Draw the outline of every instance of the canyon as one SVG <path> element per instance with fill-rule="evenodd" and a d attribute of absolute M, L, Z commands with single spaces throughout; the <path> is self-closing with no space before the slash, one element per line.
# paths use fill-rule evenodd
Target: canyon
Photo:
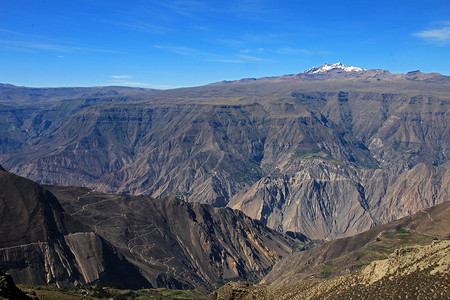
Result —
<path fill-rule="evenodd" d="M 449 198 L 449 109 L 450 77 L 434 73 L 427 74 L 416 71 L 405 74 L 394 74 L 384 70 L 361 70 L 334 64 L 292 75 L 214 83 L 205 86 L 170 90 L 128 89 L 116 87 L 62 89 L 34 89 L 4 85 L 0 87 L 1 131 L 0 163 L 9 171 L 44 184 L 84 186 L 101 192 L 162 197 L 173 195 L 186 201 L 205 203 L 218 207 L 226 206 L 237 209 L 279 231 L 301 232 L 313 239 L 332 239 L 355 234 L 445 201 Z"/>

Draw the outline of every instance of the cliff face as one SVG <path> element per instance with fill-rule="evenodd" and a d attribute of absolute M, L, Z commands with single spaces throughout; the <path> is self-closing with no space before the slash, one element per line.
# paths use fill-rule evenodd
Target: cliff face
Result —
<path fill-rule="evenodd" d="M 365 196 L 364 190 L 355 173 L 341 166 L 329 164 L 313 160 L 303 162 L 297 167 L 301 170 L 291 175 L 264 178 L 243 193 L 236 195 L 230 203 L 230 207 L 244 211 L 251 217 L 263 220 L 271 227 L 283 231 L 287 230 L 301 232 L 312 238 L 334 238 L 344 234 L 351 235 L 368 229 L 377 223 L 370 213 L 368 201 Z"/>
<path fill-rule="evenodd" d="M 54 284 L 58 285 L 71 284 L 90 284 L 116 281 L 131 287 L 150 286 L 135 269 L 123 257 L 117 256 L 116 250 L 88 227 L 66 214 L 55 197 L 47 190 L 33 182 L 2 170 L 0 170 L 0 234 L 0 262 L 3 270 L 11 274 L 16 282 L 39 285 Z M 116 276 L 124 270 L 129 272 L 129 278 L 123 278 Z"/>
<path fill-rule="evenodd" d="M 225 208 L 214 208 L 208 205 L 196 203 L 187 203 L 173 197 L 155 199 L 144 196 L 109 195 L 82 188 L 49 186 L 48 188 L 59 198 L 68 213 L 94 228 L 96 232 L 115 245 L 125 257 L 139 268 L 149 282 L 154 286 L 166 286 L 174 288 L 204 287 L 225 279 L 241 278 L 255 281 L 261 279 L 273 264 L 290 253 L 293 246 L 302 242 L 288 237 L 269 229 L 260 222 L 252 220 L 240 212 Z"/>
<path fill-rule="evenodd" d="M 230 201 L 229 206 L 236 209 L 240 209 L 253 218 L 260 219 L 271 227 L 281 231 L 295 231 L 302 232 L 309 237 L 318 239 L 323 238 L 332 239 L 337 237 L 353 235 L 366 230 L 378 224 L 382 224 L 444 202 L 450 200 L 449 187 L 450 174 L 448 169 L 444 167 L 437 167 L 421 163 L 400 175 L 395 175 L 387 170 L 375 170 L 359 171 L 317 160 L 301 162 L 298 167 L 299 171 L 291 175 L 265 177 L 256 183 L 250 188 L 238 194 Z"/>
<path fill-rule="evenodd" d="M 420 73 L 407 75 L 371 70 L 357 75 L 326 73 L 314 75 L 302 74 L 281 77 L 218 83 L 196 88 L 143 92 L 139 95 L 91 97 L 53 102 L 52 106 L 38 109 L 2 102 L 1 162 L 10 170 L 43 183 L 85 186 L 99 191 L 149 195 L 155 197 L 175 195 L 189 201 L 237 208 L 281 231 L 290 230 L 304 232 L 315 238 L 333 238 L 353 234 L 377 224 L 397 218 L 448 199 L 449 116 L 448 101 L 450 86 L 448 77 Z M 414 186 L 418 180 L 424 188 L 407 191 L 400 186 Z"/>

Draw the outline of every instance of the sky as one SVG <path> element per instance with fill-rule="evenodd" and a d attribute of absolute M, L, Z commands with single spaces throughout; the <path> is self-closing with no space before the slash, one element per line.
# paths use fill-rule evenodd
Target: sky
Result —
<path fill-rule="evenodd" d="M 450 75 L 450 1 L 418 0 L 372 0 L 368 1 L 322 0 L 273 1 L 257 0 L 226 1 L 178 0 L 107 0 L 0 0 L 0 82 L 31 87 L 94 86 L 117 85 L 163 89 L 204 85 L 213 82 L 300 73 L 312 67 L 336 62 L 368 69 L 385 69 L 395 73 L 404 73 L 415 70 Z"/>

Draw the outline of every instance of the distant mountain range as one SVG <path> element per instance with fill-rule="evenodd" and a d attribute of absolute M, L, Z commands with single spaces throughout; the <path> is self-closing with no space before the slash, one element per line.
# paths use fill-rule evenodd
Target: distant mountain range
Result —
<path fill-rule="evenodd" d="M 299 74 L 215 83 L 199 87 L 168 90 L 135 89 L 118 87 L 39 89 L 0 85 L 0 162 L 7 170 L 44 184 L 71 185 L 82 186 L 102 192 L 162 197 L 173 195 L 189 202 L 198 202 L 235 208 L 279 231 L 300 232 L 313 239 L 332 239 L 350 235 L 449 200 L 450 119 L 449 114 L 450 77 L 435 73 L 426 74 L 416 71 L 405 74 L 394 74 L 384 70 L 366 70 L 337 63 L 314 68 Z"/>

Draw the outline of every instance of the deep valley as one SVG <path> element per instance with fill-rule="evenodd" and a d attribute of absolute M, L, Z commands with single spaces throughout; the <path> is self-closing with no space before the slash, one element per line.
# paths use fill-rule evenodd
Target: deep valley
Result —
<path fill-rule="evenodd" d="M 33 285 L 84 286 L 116 284 L 129 289 L 149 288 L 200 289 L 204 295 L 230 281 L 244 281 L 248 283 L 230 283 L 210 296 L 214 299 L 275 299 L 315 299 L 387 293 L 386 285 L 396 289 L 406 282 L 426 282 L 421 293 L 429 293 L 433 282 L 441 290 L 449 281 L 449 229 L 448 202 L 450 198 L 450 77 L 435 73 L 394 74 L 384 70 L 358 70 L 337 64 L 313 68 L 300 74 L 219 82 L 199 87 L 164 90 L 116 87 L 39 89 L 0 84 L 0 268 L 11 275 L 17 283 Z M 345 281 L 353 283 L 342 290 Z M 400 294 L 412 296 L 406 289 Z"/>

